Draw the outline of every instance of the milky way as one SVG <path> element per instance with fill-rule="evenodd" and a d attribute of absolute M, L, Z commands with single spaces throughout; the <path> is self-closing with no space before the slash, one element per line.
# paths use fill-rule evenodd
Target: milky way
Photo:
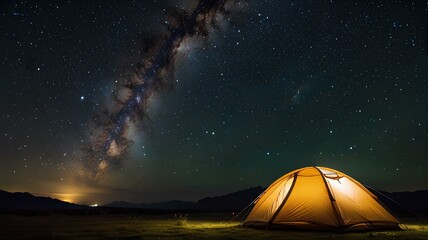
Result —
<path fill-rule="evenodd" d="M 231 2 L 224 0 L 201 0 L 190 14 L 185 12 L 171 12 L 171 20 L 167 21 L 167 29 L 163 37 L 146 45 L 142 59 L 135 63 L 133 68 L 125 74 L 123 78 L 118 79 L 118 84 L 112 95 L 114 102 L 113 106 L 106 107 L 101 114 L 96 114 L 90 138 L 91 144 L 84 151 L 84 156 L 82 160 L 82 167 L 76 177 L 85 182 L 98 182 L 112 166 L 122 166 L 126 154 L 132 143 L 129 137 L 129 129 L 131 124 L 138 124 L 146 119 L 151 97 L 155 94 L 170 87 L 173 83 L 174 67 L 177 63 L 177 55 L 180 45 L 187 41 L 191 41 L 199 37 L 205 38 L 213 29 L 218 29 L 221 16 L 231 13 L 232 7 Z"/>

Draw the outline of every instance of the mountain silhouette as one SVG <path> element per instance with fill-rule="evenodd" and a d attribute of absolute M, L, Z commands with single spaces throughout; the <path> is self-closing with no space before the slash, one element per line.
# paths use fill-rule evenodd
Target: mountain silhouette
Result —
<path fill-rule="evenodd" d="M 192 210 L 205 211 L 240 211 L 246 207 L 265 190 L 265 189 L 260 186 L 255 187 L 220 196 L 210 197 L 204 198 L 196 202 L 192 209 Z"/>
<path fill-rule="evenodd" d="M 138 204 L 120 201 L 104 205 L 102 206 L 104 207 L 131 208 L 154 209 L 172 210 L 201 211 L 240 211 L 251 203 L 260 193 L 265 189 L 259 186 L 257 187 L 251 188 L 235 192 L 220 196 L 211 197 L 207 197 L 200 200 L 196 202 L 189 202 L 176 200 L 164 202 L 147 204 L 145 203 L 140 203 Z"/>
<path fill-rule="evenodd" d="M 375 193 L 382 202 L 394 213 L 398 216 L 416 216 L 421 213 L 428 214 L 428 190 L 420 190 L 412 192 L 407 191 L 403 192 L 393 192 L 391 193 L 383 191 L 379 191 L 378 193 Z"/>
<path fill-rule="evenodd" d="M 21 210 L 44 209 L 77 209 L 88 208 L 88 206 L 75 204 L 48 197 L 35 196 L 29 193 L 25 192 L 19 192 L 13 193 L 1 190 L 0 191 L 0 210 Z"/>

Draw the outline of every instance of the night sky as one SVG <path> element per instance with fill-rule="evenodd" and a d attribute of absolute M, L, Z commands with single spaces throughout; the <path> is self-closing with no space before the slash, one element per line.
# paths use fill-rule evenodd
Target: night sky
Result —
<path fill-rule="evenodd" d="M 116 200 L 148 202 L 176 199 L 193 201 L 208 196 L 219 195 L 260 185 L 265 187 L 282 175 L 297 168 L 316 165 L 337 169 L 373 188 L 390 191 L 428 189 L 427 79 L 428 48 L 427 25 L 428 4 L 424 1 L 283 1 L 236 1 L 221 3 L 206 0 L 200 11 L 196 0 L 166 1 L 42 1 L 0 1 L 0 189 L 8 191 L 24 191 L 79 203 L 106 203 Z M 197 10 L 206 15 L 201 24 L 200 18 L 190 19 Z"/>

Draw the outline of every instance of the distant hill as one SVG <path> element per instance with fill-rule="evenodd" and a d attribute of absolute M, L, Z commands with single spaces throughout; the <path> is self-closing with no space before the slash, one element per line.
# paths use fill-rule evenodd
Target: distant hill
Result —
<path fill-rule="evenodd" d="M 423 213 L 428 214 L 428 190 L 417 190 L 419 191 L 409 192 L 408 191 L 402 192 L 393 192 L 391 193 L 383 191 L 379 191 L 378 193 L 375 193 L 378 197 L 391 211 L 400 216 L 414 215 L 414 213 Z"/>
<path fill-rule="evenodd" d="M 265 190 L 259 185 L 258 187 L 251 188 L 232 193 L 225 195 L 213 197 L 208 197 L 200 200 L 196 202 L 196 204 L 192 208 L 192 210 L 207 211 L 239 211 L 243 209 L 247 206 Z"/>
<path fill-rule="evenodd" d="M 180 201 L 176 200 L 164 202 L 147 204 L 143 203 L 138 204 L 120 201 L 104 205 L 102 207 L 130 208 L 151 209 L 174 210 L 199 211 L 238 211 L 243 209 L 255 199 L 255 198 L 265 189 L 259 186 L 257 187 L 251 188 L 221 196 L 210 197 L 204 198 L 196 202 L 192 202 Z"/>
<path fill-rule="evenodd" d="M 156 203 L 152 203 L 150 204 L 142 203 L 138 204 L 121 201 L 113 202 L 109 204 L 103 205 L 103 207 L 107 207 L 126 208 L 133 208 L 150 209 L 154 209 L 159 210 L 157 209 L 168 210 L 190 210 L 191 208 L 195 203 L 193 202 L 174 200 L 170 201 Z"/>
<path fill-rule="evenodd" d="M 88 208 L 88 206 L 80 205 L 75 204 L 66 202 L 48 197 L 38 197 L 26 192 L 22 193 L 21 192 L 13 193 L 1 190 L 0 191 L 0 210 L 20 210 L 43 209 L 79 209 Z"/>

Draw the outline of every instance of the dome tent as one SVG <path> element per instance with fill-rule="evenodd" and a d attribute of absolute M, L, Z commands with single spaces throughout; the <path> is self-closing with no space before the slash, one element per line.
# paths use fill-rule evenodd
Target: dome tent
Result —
<path fill-rule="evenodd" d="M 254 202 L 254 207 L 243 222 L 243 226 L 270 228 L 297 229 L 328 230 L 346 231 L 390 229 L 399 229 L 399 221 L 384 208 L 375 195 L 368 190 L 361 184 L 347 175 L 335 170 L 323 167 L 317 167 L 313 166 L 299 169 L 284 175 L 269 186 Z"/>

